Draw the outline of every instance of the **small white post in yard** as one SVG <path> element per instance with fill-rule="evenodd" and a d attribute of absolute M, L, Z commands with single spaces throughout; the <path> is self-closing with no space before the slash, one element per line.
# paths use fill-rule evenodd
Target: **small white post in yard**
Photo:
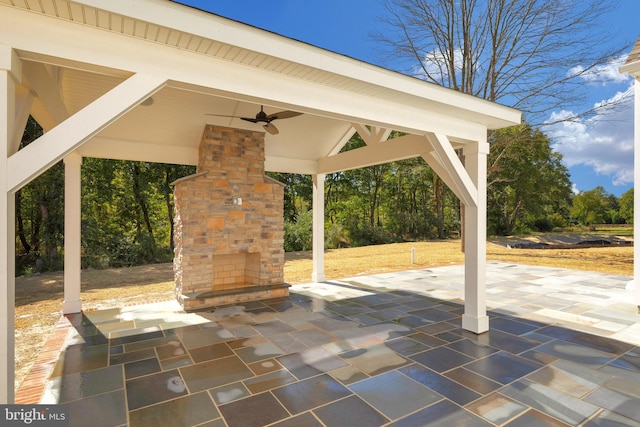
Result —
<path fill-rule="evenodd" d="M 416 251 L 415 247 L 412 247 L 411 250 L 411 264 L 415 264 L 416 262 Z"/>

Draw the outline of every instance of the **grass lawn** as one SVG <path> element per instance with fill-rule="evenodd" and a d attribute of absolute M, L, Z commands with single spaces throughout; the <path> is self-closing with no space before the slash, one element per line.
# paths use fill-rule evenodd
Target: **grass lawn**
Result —
<path fill-rule="evenodd" d="M 404 243 L 330 250 L 325 253 L 325 272 L 327 280 L 394 271 L 425 268 L 464 263 L 460 240 Z M 37 354 L 60 317 L 63 298 L 63 274 L 58 272 L 16 278 L 15 325 L 16 351 L 16 387 L 20 384 L 28 372 Z M 83 308 L 103 308 L 167 300 L 173 297 L 173 280 L 172 263 L 105 270 L 86 270 L 82 272 L 82 294 Z M 514 263 L 557 267 L 633 276 L 633 246 L 565 249 L 508 249 L 503 245 L 487 242 L 487 259 Z M 292 284 L 309 282 L 312 270 L 311 252 L 286 253 L 285 260 L 285 281 Z M 411 248 L 415 248 L 415 264 L 411 263 Z"/>

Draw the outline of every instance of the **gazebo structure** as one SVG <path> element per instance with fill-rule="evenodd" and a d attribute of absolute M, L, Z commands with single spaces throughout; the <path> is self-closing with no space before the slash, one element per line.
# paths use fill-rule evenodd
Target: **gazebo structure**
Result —
<path fill-rule="evenodd" d="M 262 125 L 224 116 L 254 117 L 262 107 L 268 115 L 282 110 L 302 114 L 275 123 L 280 134 L 264 133 L 264 170 L 312 175 L 314 184 L 313 281 L 324 281 L 323 244 L 323 186 L 325 174 L 421 156 L 465 204 L 465 310 L 462 327 L 479 334 L 489 329 L 485 300 L 486 158 L 489 150 L 487 131 L 521 123 L 519 111 L 428 83 L 196 9 L 165 0 L 0 0 L 0 145 L 4 154 L 0 158 L 0 373 L 0 403 L 13 403 L 14 378 L 15 192 L 61 159 L 65 165 L 65 282 L 63 313 L 81 311 L 80 288 L 80 182 L 82 157 L 91 157 L 195 165 L 198 160 L 198 149 L 206 125 L 263 133 Z M 19 142 L 29 114 L 46 130 L 43 136 L 19 151 Z M 368 145 L 357 150 L 338 153 L 356 131 Z M 404 132 L 405 136 L 387 140 L 392 130 Z M 455 150 L 461 150 L 465 159 L 464 166 Z"/>
<path fill-rule="evenodd" d="M 640 182 L 640 36 L 636 42 L 632 50 L 629 54 L 626 63 L 620 69 L 621 72 L 630 74 L 635 79 L 634 88 L 634 183 Z M 640 313 L 640 243 L 634 246 L 634 279 L 635 283 L 634 290 L 634 302 L 638 307 Z M 634 224 L 640 224 L 640 197 L 636 196 L 634 199 Z M 634 227 L 634 242 L 640 242 L 640 227 Z"/>

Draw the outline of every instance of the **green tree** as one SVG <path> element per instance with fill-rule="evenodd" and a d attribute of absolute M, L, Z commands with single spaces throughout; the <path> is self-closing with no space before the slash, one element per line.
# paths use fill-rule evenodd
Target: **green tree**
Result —
<path fill-rule="evenodd" d="M 489 166 L 487 191 L 488 209 L 488 229 L 491 234 L 507 235 L 517 231 L 526 231 L 538 220 L 547 218 L 553 213 L 568 213 L 571 194 L 571 185 L 568 172 L 562 161 L 562 156 L 551 149 L 550 140 L 542 132 L 526 124 L 499 130 L 494 133 L 490 139 L 491 149 L 488 161 Z"/>
<path fill-rule="evenodd" d="M 620 211 L 620 216 L 624 219 L 627 224 L 634 224 L 634 190 L 632 187 L 631 189 L 622 194 L 619 201 Z"/>
<path fill-rule="evenodd" d="M 602 224 L 606 222 L 609 217 L 609 212 L 612 207 L 610 196 L 603 187 L 599 186 L 591 190 L 582 192 L 574 196 L 571 211 L 571 215 L 579 224 L 586 225 Z"/>

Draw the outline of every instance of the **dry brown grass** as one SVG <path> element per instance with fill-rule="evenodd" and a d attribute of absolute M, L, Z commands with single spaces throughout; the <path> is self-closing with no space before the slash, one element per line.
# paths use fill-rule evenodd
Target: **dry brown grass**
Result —
<path fill-rule="evenodd" d="M 464 259 L 459 240 L 406 243 L 330 250 L 325 253 L 325 273 L 328 280 L 353 276 L 411 269 L 417 269 L 463 263 Z M 16 278 L 16 385 L 22 382 L 37 354 L 60 317 L 60 311 L 63 299 L 63 276 L 61 272 Z M 82 272 L 82 299 L 84 308 L 102 308 L 151 302 L 170 299 L 173 295 L 173 276 L 171 263 L 107 270 L 87 270 Z M 487 243 L 487 259 L 524 264 L 550 266 L 625 275 L 633 275 L 633 246 L 578 249 L 509 249 L 493 243 Z M 286 253 L 285 280 L 292 284 L 310 281 L 312 269 L 311 252 Z M 411 263 L 411 248 L 416 250 L 415 264 Z"/>

